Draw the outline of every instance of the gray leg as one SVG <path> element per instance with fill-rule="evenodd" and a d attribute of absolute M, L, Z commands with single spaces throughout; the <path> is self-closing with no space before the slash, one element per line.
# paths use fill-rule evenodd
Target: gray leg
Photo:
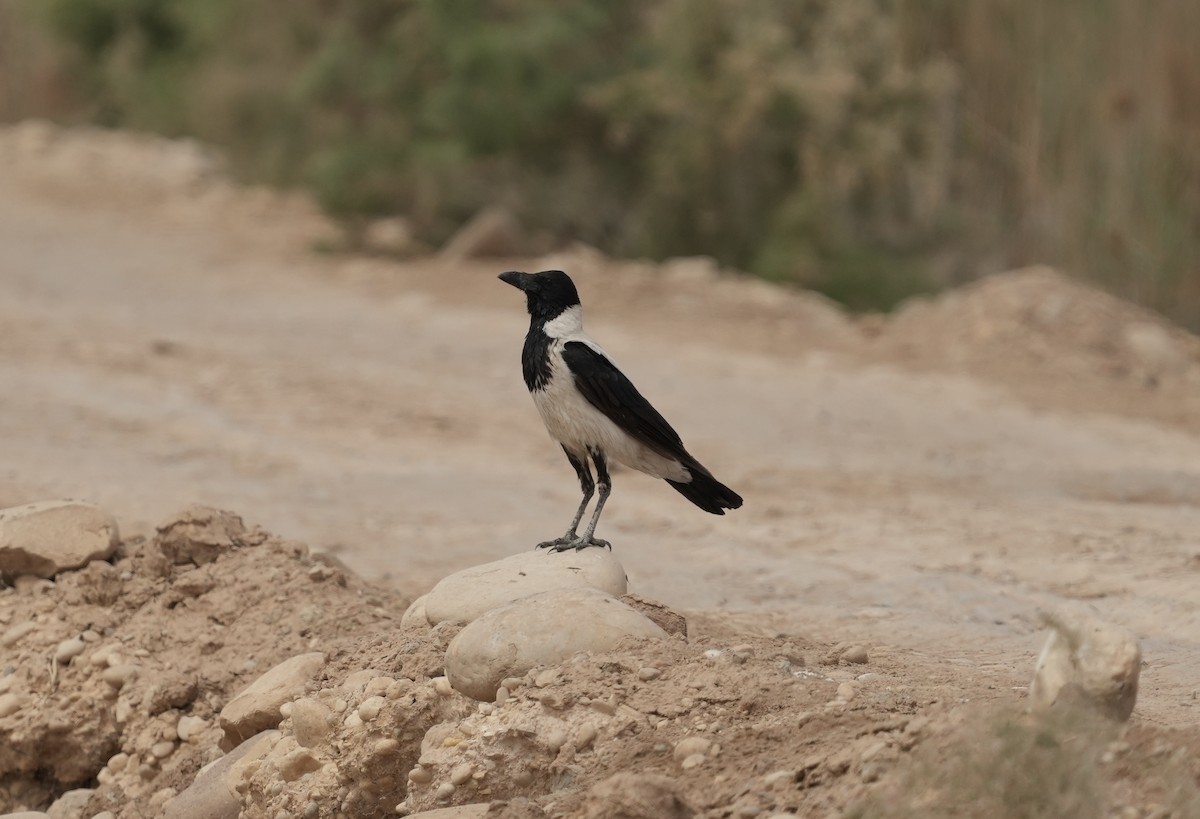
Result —
<path fill-rule="evenodd" d="M 602 510 L 611 490 L 611 479 L 607 469 L 607 464 L 603 453 L 592 449 L 589 453 L 596 468 L 598 485 L 598 500 L 591 519 L 584 533 L 571 542 L 553 546 L 556 551 L 561 551 L 571 548 L 578 550 L 592 546 L 603 547 L 611 549 L 611 544 L 606 541 L 594 538 L 594 533 Z M 584 510 L 581 506 L 580 513 Z"/>
<path fill-rule="evenodd" d="M 583 497 L 571 524 L 564 536 L 551 541 L 539 543 L 536 548 L 554 548 L 569 545 L 573 547 L 578 540 L 576 532 L 587 506 L 595 492 L 595 485 L 586 460 L 577 458 L 563 447 L 569 461 L 576 471 L 583 493 Z"/>

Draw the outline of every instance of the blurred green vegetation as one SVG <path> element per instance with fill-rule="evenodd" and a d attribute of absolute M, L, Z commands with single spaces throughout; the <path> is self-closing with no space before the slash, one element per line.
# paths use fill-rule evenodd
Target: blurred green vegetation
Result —
<path fill-rule="evenodd" d="M 0 118 L 32 114 L 199 137 L 223 147 L 241 178 L 311 189 L 328 210 L 353 226 L 374 215 L 403 213 L 421 238 L 436 244 L 486 204 L 505 204 L 527 225 L 622 256 L 712 255 L 727 265 L 821 290 L 855 308 L 886 308 L 907 295 L 1020 264 L 1044 261 L 1086 276 L 1195 326 L 1200 325 L 1200 128 L 1200 3 L 1184 0 L 1139 4 L 1098 0 L 657 0 L 110 0 L 0 0 L 0 22 L 20 17 L 53 43 L 52 80 L 0 98 Z"/>

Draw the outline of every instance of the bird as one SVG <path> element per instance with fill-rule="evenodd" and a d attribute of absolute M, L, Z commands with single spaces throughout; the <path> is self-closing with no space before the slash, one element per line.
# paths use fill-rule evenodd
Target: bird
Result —
<path fill-rule="evenodd" d="M 540 543 L 536 548 L 558 552 L 596 547 L 611 548 L 611 543 L 595 538 L 595 530 L 612 485 L 608 464 L 613 461 L 663 480 L 699 508 L 717 516 L 742 506 L 743 498 L 716 478 L 686 449 L 678 433 L 644 397 L 599 344 L 584 331 L 580 301 L 574 281 L 561 269 L 532 273 L 509 270 L 497 278 L 525 292 L 530 321 L 521 356 L 523 378 L 551 438 L 558 442 L 578 477 L 584 496 L 564 536 Z M 576 534 L 590 500 L 599 493 L 590 522 L 582 534 Z M 592 477 L 589 462 L 595 467 L 596 479 Z"/>

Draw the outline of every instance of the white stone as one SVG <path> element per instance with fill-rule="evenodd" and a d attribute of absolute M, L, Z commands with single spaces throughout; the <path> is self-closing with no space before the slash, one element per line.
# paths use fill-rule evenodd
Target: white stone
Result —
<path fill-rule="evenodd" d="M 1130 715 L 1136 702 L 1141 661 L 1140 649 L 1134 636 L 1124 629 L 1104 622 L 1088 607 L 1067 605 L 1052 613 L 1043 613 L 1043 619 L 1053 630 L 1039 657 L 1030 689 L 1031 701 L 1036 708 L 1048 708 L 1068 694 L 1080 697 L 1118 720 L 1126 720 Z"/>
<path fill-rule="evenodd" d="M 57 663 L 61 665 L 66 665 L 75 657 L 82 653 L 86 649 L 86 644 L 82 639 L 78 638 L 71 638 L 61 641 L 56 648 L 54 657 Z"/>
<path fill-rule="evenodd" d="M 318 747 L 332 731 L 332 711 L 318 699 L 305 697 L 293 701 L 291 711 L 292 731 L 298 743 L 305 747 Z"/>
<path fill-rule="evenodd" d="M 695 736 L 685 738 L 676 743 L 673 750 L 673 757 L 677 762 L 681 762 L 694 755 L 706 755 L 710 750 L 712 746 L 712 741 L 704 737 Z"/>
<path fill-rule="evenodd" d="M 208 722 L 203 718 L 191 715 L 184 715 L 179 718 L 176 729 L 178 737 L 182 741 L 186 742 L 208 727 Z"/>
<path fill-rule="evenodd" d="M 557 664 L 579 652 L 609 650 L 626 637 L 667 638 L 667 633 L 643 615 L 615 598 L 595 589 L 578 588 L 544 592 L 495 609 L 473 621 L 456 636 L 447 649 L 445 665 L 448 680 L 457 691 L 480 701 L 493 701 L 505 677 L 521 675 L 536 666 Z M 601 552 L 592 548 L 585 552 Z"/>
<path fill-rule="evenodd" d="M 74 819 L 84 815 L 83 812 L 95 791 L 87 788 L 80 788 L 64 792 L 46 811 L 47 815 L 53 819 Z"/>
<path fill-rule="evenodd" d="M 579 551 L 552 552 L 547 550 L 530 550 L 493 562 L 469 568 L 448 576 L 438 583 L 423 599 L 428 623 L 450 622 L 469 623 L 491 609 L 537 594 L 558 589 L 593 588 L 618 598 L 628 590 L 625 570 L 609 550 L 592 548 Z"/>
<path fill-rule="evenodd" d="M 305 684 L 313 678 L 325 664 L 325 655 L 318 651 L 289 658 L 263 674 L 229 702 L 220 712 L 220 722 L 224 735 L 221 745 L 227 750 L 236 746 L 244 740 L 266 729 L 276 727 L 282 719 L 280 706 L 303 692 Z"/>
<path fill-rule="evenodd" d="M 10 576 L 27 575 L 49 578 L 65 570 L 80 568 L 93 560 L 103 560 L 112 555 L 119 541 L 118 525 L 112 515 L 97 506 L 69 500 L 58 500 L 34 503 L 0 510 L 0 575 Z"/>

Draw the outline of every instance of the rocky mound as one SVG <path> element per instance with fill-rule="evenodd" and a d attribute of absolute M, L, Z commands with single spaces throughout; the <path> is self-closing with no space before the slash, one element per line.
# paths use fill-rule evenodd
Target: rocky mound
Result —
<path fill-rule="evenodd" d="M 1035 783 L 1065 815 L 1144 815 L 1133 805 L 1154 804 L 1181 816 L 1200 806 L 1200 734 L 1121 726 L 1103 713 L 1127 717 L 1137 690 L 1137 644 L 1082 615 L 1060 616 L 1039 665 L 1035 702 L 1045 710 L 1025 715 L 1015 707 L 1024 697 L 998 685 L 994 670 L 977 678 L 935 667 L 920 678 L 902 674 L 890 652 L 772 633 L 749 636 L 726 617 L 686 619 L 664 606 L 629 594 L 624 572 L 609 552 L 526 553 L 452 575 L 405 610 L 405 601 L 226 513 L 196 506 L 166 520 L 153 539 L 130 538 L 80 569 L 56 568 L 47 579 L 21 573 L 0 594 L 0 810 L 41 810 L 28 819 L 363 817 L 661 817 L 914 816 L 912 794 L 922 793 L 922 816 L 1006 815 L 1008 795 Z M 0 530 L 28 560 L 48 507 L 33 506 L 39 524 Z M 84 521 L 97 512 L 61 503 L 53 507 Z M 22 519 L 18 510 L 4 510 L 4 522 Z"/>

